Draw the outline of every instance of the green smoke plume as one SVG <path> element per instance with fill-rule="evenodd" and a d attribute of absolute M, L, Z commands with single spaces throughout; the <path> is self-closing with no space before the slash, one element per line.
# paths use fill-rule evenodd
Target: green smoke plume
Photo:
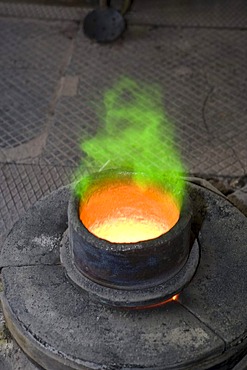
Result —
<path fill-rule="evenodd" d="M 86 140 L 81 143 L 81 149 L 87 156 L 78 170 L 76 176 L 79 180 L 75 188 L 77 195 L 82 196 L 90 184 L 90 175 L 85 175 L 85 167 L 88 174 L 104 171 L 110 169 L 115 169 L 134 172 L 133 177 L 136 182 L 142 184 L 147 182 L 164 188 L 173 194 L 180 206 L 182 204 L 185 184 L 182 178 L 185 174 L 185 170 L 178 153 L 174 146 L 174 140 L 173 129 L 166 116 L 162 104 L 162 96 L 158 87 L 153 85 L 141 84 L 127 78 L 122 78 L 110 89 L 104 94 L 103 109 L 99 115 L 100 127 L 95 137 Z"/>

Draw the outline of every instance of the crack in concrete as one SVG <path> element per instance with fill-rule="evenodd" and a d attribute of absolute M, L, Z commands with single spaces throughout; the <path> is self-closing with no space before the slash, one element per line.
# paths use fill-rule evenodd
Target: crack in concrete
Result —
<path fill-rule="evenodd" d="M 192 311 L 185 305 L 180 302 L 179 303 L 180 305 L 191 314 L 201 323 L 205 326 L 217 337 L 223 342 L 224 346 L 223 352 L 221 353 L 224 353 L 226 351 L 227 345 L 226 341 L 217 333 L 216 333 L 214 329 L 213 329 L 206 323 L 199 318 L 198 315 L 197 315 Z"/>
<path fill-rule="evenodd" d="M 10 265 L 5 265 L 0 267 L 0 271 L 1 273 L 4 268 L 13 268 L 14 266 L 14 268 L 18 267 L 16 268 L 23 267 L 28 267 L 45 266 L 51 266 L 49 267 L 56 266 L 62 266 L 61 262 L 56 262 L 58 263 L 50 263 L 52 264 L 46 263 L 41 263 L 25 264 L 21 264 L 17 265 L 19 264 L 14 265 L 16 264 Z"/>

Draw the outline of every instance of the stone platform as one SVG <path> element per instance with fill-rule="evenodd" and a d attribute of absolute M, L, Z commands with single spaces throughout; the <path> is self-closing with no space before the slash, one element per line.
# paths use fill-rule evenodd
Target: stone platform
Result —
<path fill-rule="evenodd" d="M 66 276 L 66 271 L 60 263 L 59 255 L 63 236 L 67 228 L 67 209 L 69 194 L 68 188 L 62 188 L 35 204 L 17 223 L 5 242 L 1 255 L 1 262 L 4 290 L 2 297 L 2 304 L 8 327 L 22 349 L 35 361 L 47 370 L 137 368 L 169 369 L 173 368 L 197 370 L 219 367 L 219 369 L 232 369 L 247 352 L 247 315 L 246 311 L 247 297 L 245 293 L 247 286 L 246 268 L 247 260 L 247 219 L 223 197 L 209 190 L 190 183 L 189 192 L 193 208 L 193 220 L 192 227 L 201 248 L 201 260 L 193 280 L 181 293 L 178 300 L 155 309 L 137 311 L 113 308 L 92 301 L 88 295 L 70 282 Z"/>

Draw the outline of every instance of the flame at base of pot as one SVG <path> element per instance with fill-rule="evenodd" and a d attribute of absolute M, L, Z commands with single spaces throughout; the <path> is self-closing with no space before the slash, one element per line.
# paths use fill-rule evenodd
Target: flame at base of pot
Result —
<path fill-rule="evenodd" d="M 144 306 L 133 307 L 129 307 L 126 309 L 131 310 L 142 310 L 153 309 L 161 307 L 165 305 L 170 302 L 177 301 L 178 301 L 179 295 L 178 293 L 170 298 L 164 301 L 162 301 L 158 303 L 153 304 Z"/>
<path fill-rule="evenodd" d="M 95 190 L 80 203 L 80 219 L 86 228 L 92 233 L 98 237 L 114 243 L 133 243 L 156 238 L 170 230 L 177 222 L 180 214 L 179 209 L 172 195 L 157 188 L 149 186 L 140 186 L 133 182 L 122 183 L 118 181 L 115 183 L 104 185 Z"/>

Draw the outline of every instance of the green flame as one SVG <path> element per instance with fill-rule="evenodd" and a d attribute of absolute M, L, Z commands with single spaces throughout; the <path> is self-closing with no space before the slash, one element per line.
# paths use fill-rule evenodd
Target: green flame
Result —
<path fill-rule="evenodd" d="M 185 169 L 180 159 L 179 153 L 174 146 L 174 138 L 172 126 L 165 114 L 162 104 L 162 97 L 159 87 L 152 85 L 140 84 L 128 78 L 122 78 L 110 89 L 106 91 L 103 101 L 103 110 L 99 116 L 101 126 L 95 137 L 86 140 L 81 143 L 81 149 L 87 156 L 78 170 L 76 176 L 79 180 L 75 188 L 77 196 L 82 196 L 90 184 L 91 179 L 90 174 L 100 172 L 109 176 L 108 169 L 117 169 L 121 171 L 133 171 L 133 180 L 141 184 L 148 182 L 162 187 L 171 192 L 180 206 L 183 200 L 185 184 L 182 178 L 185 174 Z"/>

